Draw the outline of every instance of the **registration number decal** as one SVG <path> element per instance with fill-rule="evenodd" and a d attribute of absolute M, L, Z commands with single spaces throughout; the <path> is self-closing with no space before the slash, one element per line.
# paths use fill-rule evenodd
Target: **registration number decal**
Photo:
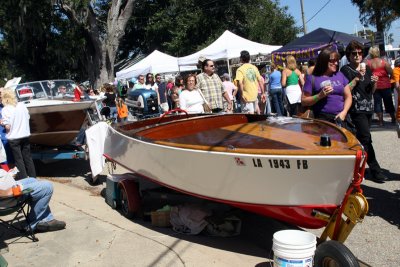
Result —
<path fill-rule="evenodd" d="M 299 159 L 295 160 L 281 159 L 269 159 L 265 161 L 265 160 L 258 158 L 254 158 L 252 159 L 253 165 L 254 167 L 261 168 L 268 167 L 272 169 L 289 169 L 293 168 L 300 169 L 304 169 L 304 170 L 309 168 L 309 165 L 307 160 L 303 160 Z"/>

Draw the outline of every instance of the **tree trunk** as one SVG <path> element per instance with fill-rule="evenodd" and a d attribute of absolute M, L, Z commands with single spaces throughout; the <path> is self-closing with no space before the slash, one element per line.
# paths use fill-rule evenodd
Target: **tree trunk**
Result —
<path fill-rule="evenodd" d="M 88 55 L 86 55 L 87 63 L 88 78 L 95 88 L 99 88 L 102 84 L 114 81 L 114 63 L 119 44 L 125 33 L 125 29 L 128 21 L 132 14 L 135 0 L 113 0 L 110 8 L 108 12 L 107 23 L 105 30 L 105 34 L 101 32 L 98 18 L 90 3 L 82 9 L 74 9 L 75 6 L 73 2 L 59 0 L 58 3 L 61 8 L 70 19 L 82 26 L 85 32 L 85 36 Z"/>

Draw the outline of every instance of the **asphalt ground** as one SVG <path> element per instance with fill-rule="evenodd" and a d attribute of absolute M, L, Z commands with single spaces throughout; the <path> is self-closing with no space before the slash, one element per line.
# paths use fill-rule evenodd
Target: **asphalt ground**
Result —
<path fill-rule="evenodd" d="M 272 235 L 276 231 L 292 227 L 271 219 L 248 213 L 241 213 L 242 223 L 242 232 L 240 236 L 227 238 L 212 237 L 203 235 L 189 236 L 175 233 L 172 229 L 154 227 L 148 220 L 137 218 L 130 221 L 105 203 L 104 196 L 107 167 L 99 179 L 99 183 L 95 185 L 91 184 L 90 168 L 87 161 L 77 160 L 66 160 L 37 164 L 39 178 L 53 180 L 55 189 L 51 204 L 52 210 L 56 218 L 67 221 L 67 228 L 63 231 L 37 234 L 39 242 L 34 243 L 25 238 L 18 239 L 16 235 L 0 227 L 0 251 L 11 266 L 255 266 L 259 267 L 271 266 L 271 257 Z M 400 266 L 400 192 L 400 164 L 399 160 L 400 144 L 394 125 L 386 123 L 385 127 L 372 127 L 373 141 L 378 160 L 391 181 L 381 184 L 370 181 L 367 174 L 362 186 L 369 203 L 369 212 L 363 222 L 356 225 L 345 244 L 359 260 L 371 266 Z M 114 173 L 125 173 L 123 169 L 117 167 Z M 308 230 L 319 235 L 323 230 Z"/>

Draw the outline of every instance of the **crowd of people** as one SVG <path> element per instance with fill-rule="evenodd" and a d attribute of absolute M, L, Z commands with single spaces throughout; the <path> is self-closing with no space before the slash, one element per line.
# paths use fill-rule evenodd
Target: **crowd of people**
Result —
<path fill-rule="evenodd" d="M 344 127 L 354 133 L 368 154 L 367 161 L 370 171 L 372 180 L 382 183 L 388 179 L 384 174 L 376 158 L 374 150 L 370 131 L 373 115 L 376 112 L 378 119 L 378 125 L 383 126 L 383 111 L 382 100 L 383 98 L 386 112 L 390 114 L 392 123 L 397 122 L 394 113 L 392 90 L 399 91 L 399 75 L 392 75 L 393 82 L 391 85 L 389 76 L 391 76 L 393 72 L 389 65 L 384 59 L 379 57 L 380 53 L 378 46 L 369 48 L 369 59 L 365 60 L 363 52 L 364 48 L 362 44 L 356 41 L 352 41 L 346 46 L 345 54 L 348 63 L 339 69 L 339 55 L 335 49 L 331 48 L 327 48 L 321 51 L 317 58 L 315 66 L 313 70 L 306 78 L 306 82 L 304 86 L 301 101 L 303 106 L 311 106 L 315 118 L 326 120 Z"/>

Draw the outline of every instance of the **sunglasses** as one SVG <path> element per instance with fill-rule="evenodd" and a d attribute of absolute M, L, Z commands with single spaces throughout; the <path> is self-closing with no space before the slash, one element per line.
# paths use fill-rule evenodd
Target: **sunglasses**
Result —
<path fill-rule="evenodd" d="M 363 55 L 361 51 L 360 52 L 356 51 L 354 51 L 350 53 L 352 54 L 350 55 L 355 56 L 362 56 Z"/>
<path fill-rule="evenodd" d="M 209 67 L 214 67 L 214 65 L 209 65 Z"/>
<path fill-rule="evenodd" d="M 332 63 L 337 63 L 338 61 L 338 59 L 334 58 L 333 59 L 329 59 L 329 62 Z"/>

